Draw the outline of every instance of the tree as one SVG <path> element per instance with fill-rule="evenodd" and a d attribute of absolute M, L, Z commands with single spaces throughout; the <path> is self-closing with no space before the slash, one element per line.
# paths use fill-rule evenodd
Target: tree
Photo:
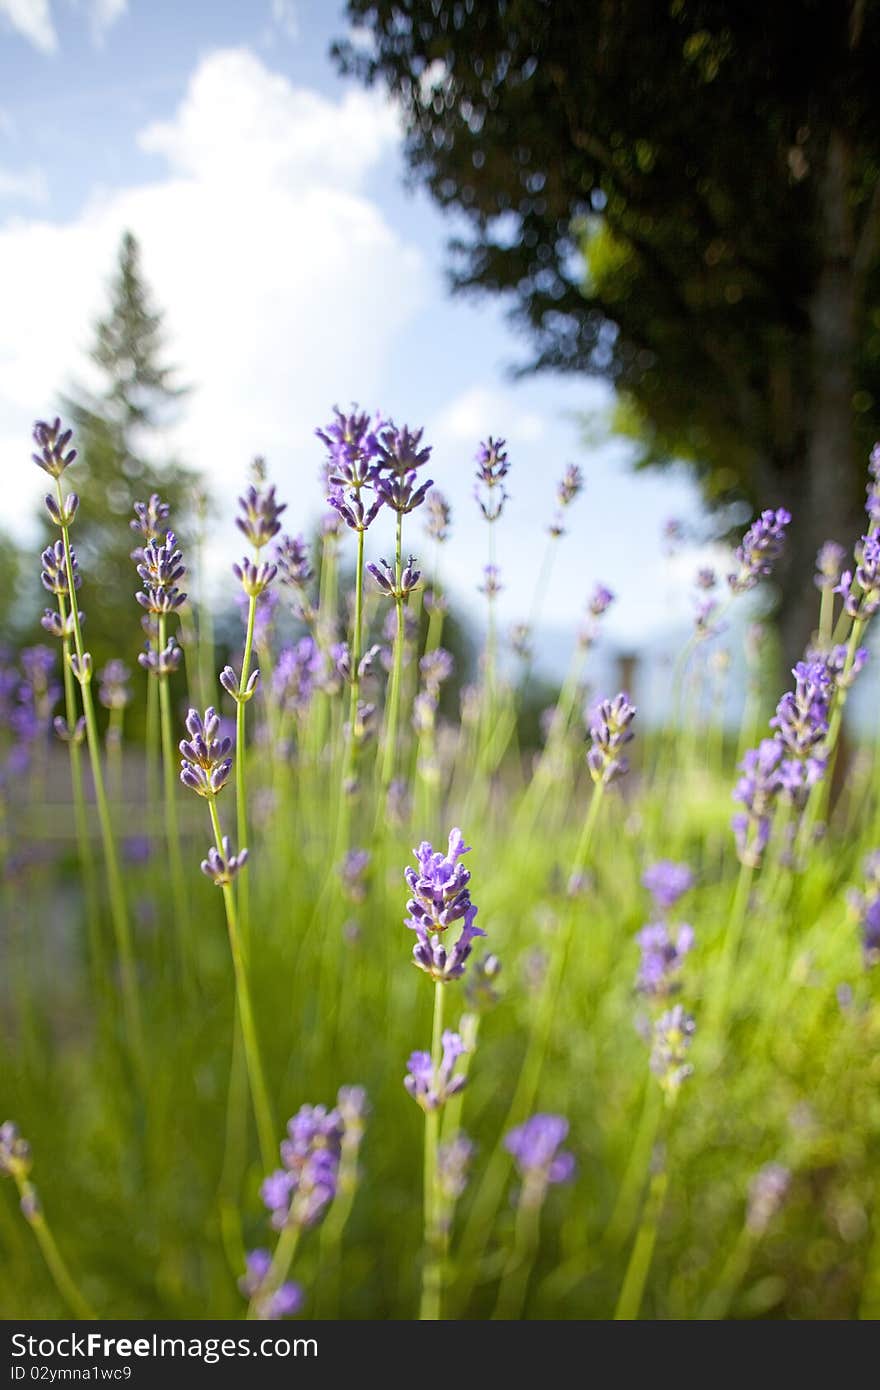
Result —
<path fill-rule="evenodd" d="M 171 422 L 185 390 L 175 383 L 175 372 L 163 363 L 162 315 L 154 309 L 141 272 L 138 242 L 129 231 L 121 240 L 116 272 L 110 287 L 109 313 L 96 324 L 91 356 L 103 380 L 97 395 L 79 389 L 63 401 L 63 417 L 73 426 L 79 457 L 72 480 L 81 500 L 72 535 L 83 579 L 81 602 L 87 615 L 86 642 L 97 668 L 113 657 L 122 657 L 132 666 L 144 640 L 134 596 L 140 585 L 131 557 L 136 540 L 128 526 L 134 500 L 145 500 L 155 490 L 170 504 L 173 527 L 179 534 L 185 527 L 197 475 L 173 460 L 158 461 L 155 444 L 162 428 Z M 57 533 L 47 526 L 47 544 Z"/>
<path fill-rule="evenodd" d="M 528 367 L 603 374 L 615 384 L 646 463 L 690 462 L 712 507 L 742 498 L 753 507 L 786 504 L 795 514 L 789 563 L 781 575 L 783 640 L 790 655 L 802 648 L 810 627 L 808 570 L 823 539 L 851 540 L 862 523 L 860 503 L 880 395 L 880 311 L 877 292 L 880 233 L 880 105 L 875 97 L 880 50 L 880 9 L 861 0 L 789 0 L 776 6 L 753 0 L 500 0 L 495 4 L 348 0 L 349 17 L 371 35 L 372 47 L 344 41 L 335 50 L 343 69 L 387 86 L 403 108 L 410 168 L 443 207 L 463 214 L 469 232 L 452 242 L 454 287 L 504 294 L 536 349 Z"/>

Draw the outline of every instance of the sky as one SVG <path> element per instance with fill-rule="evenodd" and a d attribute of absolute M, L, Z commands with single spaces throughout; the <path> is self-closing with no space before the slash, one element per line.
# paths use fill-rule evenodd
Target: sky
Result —
<path fill-rule="evenodd" d="M 446 289 L 444 244 L 453 227 L 424 194 L 406 189 L 399 116 L 385 97 L 337 74 L 329 44 L 347 31 L 342 5 L 326 0 L 0 0 L 0 515 L 0 527 L 26 537 L 43 491 L 41 474 L 29 461 L 31 421 L 54 410 L 65 387 L 91 381 L 87 356 L 92 324 L 105 307 L 119 236 L 129 228 L 141 242 L 144 273 L 165 316 L 169 358 L 192 389 L 181 419 L 164 442 L 204 473 L 221 506 L 212 557 L 216 583 L 232 587 L 233 510 L 253 455 L 264 454 L 294 530 L 307 529 L 323 507 L 317 476 L 323 454 L 313 429 L 355 402 L 424 429 L 433 452 L 429 473 L 453 504 L 454 531 L 443 557 L 443 578 L 475 618 L 488 537 L 472 495 L 476 445 L 489 434 L 508 441 L 510 502 L 497 533 L 501 622 L 508 624 L 530 617 L 558 480 L 569 462 L 580 465 L 587 481 L 558 546 L 540 618 L 549 632 L 538 655 L 554 661 L 561 633 L 574 630 L 596 580 L 618 595 L 607 629 L 615 649 L 634 649 L 689 621 L 694 575 L 706 554 L 693 545 L 670 559 L 661 538 L 663 522 L 674 515 L 699 530 L 702 511 L 687 475 L 633 474 L 628 446 L 609 435 L 610 393 L 603 383 L 580 377 L 511 378 L 511 370 L 529 354 L 496 300 L 451 298 Z M 367 539 L 373 559 L 389 548 L 390 524 Z M 406 547 L 430 555 L 417 522 Z"/>

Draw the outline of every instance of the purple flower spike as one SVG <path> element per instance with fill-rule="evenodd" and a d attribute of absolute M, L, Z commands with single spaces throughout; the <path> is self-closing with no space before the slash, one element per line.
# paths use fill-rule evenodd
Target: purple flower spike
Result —
<path fill-rule="evenodd" d="M 456 1062 L 467 1050 L 460 1034 L 447 1029 L 442 1036 L 442 1051 L 440 1060 L 435 1070 L 430 1053 L 422 1051 L 412 1053 L 407 1064 L 408 1075 L 404 1078 L 404 1085 L 409 1093 L 426 1113 L 441 1108 L 449 1098 L 459 1092 L 465 1084 L 465 1076 L 453 1074 Z"/>
<path fill-rule="evenodd" d="M 61 419 L 56 417 L 52 423 L 37 421 L 33 430 L 33 438 L 39 452 L 32 455 L 33 461 L 53 478 L 59 479 L 65 470 L 73 464 L 77 457 L 77 450 L 68 448 L 72 438 L 72 429 L 63 430 Z"/>
<path fill-rule="evenodd" d="M 387 472 L 399 478 L 414 472 L 427 463 L 432 451 L 430 446 L 422 446 L 423 428 L 412 431 L 407 426 L 397 427 L 392 423 L 381 433 L 379 466 L 383 472 Z"/>
<path fill-rule="evenodd" d="M 635 988 L 644 995 L 655 998 L 663 998 L 675 992 L 679 986 L 678 976 L 684 957 L 694 946 L 694 932 L 688 924 L 681 924 L 674 940 L 666 923 L 660 922 L 647 925 L 638 933 L 636 940 L 641 950 L 641 960 Z"/>
<path fill-rule="evenodd" d="M 217 887 L 227 887 L 234 879 L 248 860 L 248 850 L 244 847 L 236 854 L 232 854 L 229 836 L 223 836 L 220 851 L 213 845 L 208 851 L 206 859 L 201 862 L 201 870 Z"/>
<path fill-rule="evenodd" d="M 425 512 L 425 530 L 428 537 L 439 543 L 444 543 L 448 538 L 451 522 L 451 508 L 445 497 L 435 486 L 430 491 L 426 499 Z"/>
<path fill-rule="evenodd" d="M 601 785 L 608 785 L 628 771 L 629 767 L 628 759 L 621 753 L 624 747 L 634 736 L 630 726 L 636 714 L 636 710 L 625 693 L 620 693 L 612 700 L 603 700 L 592 712 L 590 724 L 591 747 L 587 755 L 587 764 L 594 782 Z"/>
<path fill-rule="evenodd" d="M 271 1267 L 271 1256 L 268 1250 L 257 1249 L 248 1253 L 246 1257 L 246 1273 L 237 1283 L 243 1296 L 254 1302 L 255 1318 L 262 1320 L 273 1320 L 293 1316 L 301 1310 L 304 1302 L 304 1295 L 301 1286 L 293 1282 L 284 1282 L 273 1294 L 261 1295 L 261 1289 Z"/>
<path fill-rule="evenodd" d="M 755 587 L 761 578 L 770 575 L 784 548 L 786 529 L 791 521 L 791 514 L 784 508 L 765 510 L 749 527 L 735 553 L 739 568 L 737 572 L 727 577 L 732 592 L 737 593 L 745 592 Z"/>
<path fill-rule="evenodd" d="M 305 1105 L 288 1121 L 287 1136 L 280 1148 L 283 1167 L 268 1176 L 261 1186 L 261 1197 L 271 1216 L 271 1224 L 277 1231 L 291 1225 L 303 1229 L 315 1225 L 322 1217 L 337 1192 L 343 1123 L 339 1110 L 318 1106 Z"/>
<path fill-rule="evenodd" d="M 686 1012 L 680 1004 L 676 1004 L 672 1009 L 657 1019 L 654 1028 L 650 1065 L 669 1101 L 673 1101 L 683 1083 L 694 1071 L 687 1058 L 696 1026 L 693 1017 Z"/>
<path fill-rule="evenodd" d="M 693 873 L 687 864 L 663 860 L 658 862 L 646 869 L 642 877 L 642 884 L 649 891 L 658 907 L 664 911 L 671 909 L 684 894 L 692 888 L 694 880 Z"/>
<path fill-rule="evenodd" d="M 220 727 L 220 717 L 212 706 L 205 711 L 204 718 L 194 709 L 190 709 L 185 723 L 191 739 L 181 741 L 179 747 L 182 756 L 180 778 L 184 785 L 204 797 L 209 798 L 218 794 L 228 780 L 233 765 L 230 755 L 232 740 L 228 737 L 217 738 Z"/>
<path fill-rule="evenodd" d="M 573 1178 L 576 1166 L 573 1154 L 561 1148 L 568 1134 L 569 1124 L 564 1117 L 553 1114 L 537 1114 L 509 1132 L 504 1138 L 504 1146 L 514 1159 L 523 1182 L 522 1200 L 531 1205 L 541 1206 L 548 1185 L 567 1182 Z"/>
<path fill-rule="evenodd" d="M 267 490 L 251 485 L 239 500 L 240 515 L 236 519 L 236 525 L 258 552 L 277 535 L 281 528 L 280 517 L 287 505 L 279 503 L 276 498 L 274 486 L 270 486 Z M 262 477 L 263 469 L 262 460 L 256 460 L 255 467 L 258 477 Z"/>
<path fill-rule="evenodd" d="M 783 1206 L 790 1190 L 792 1177 L 791 1171 L 780 1163 L 772 1162 L 763 1166 L 754 1177 L 749 1187 L 746 1223 L 749 1231 L 754 1235 L 759 1236 L 764 1234 L 771 1222 Z"/>

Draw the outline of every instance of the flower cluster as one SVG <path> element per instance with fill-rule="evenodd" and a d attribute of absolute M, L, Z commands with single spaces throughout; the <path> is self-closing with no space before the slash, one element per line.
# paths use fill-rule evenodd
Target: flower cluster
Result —
<path fill-rule="evenodd" d="M 591 743 L 587 756 L 587 763 L 594 783 L 608 785 L 628 771 L 629 763 L 622 750 L 634 736 L 631 726 L 637 710 L 630 703 L 627 695 L 621 692 L 612 700 L 604 699 L 591 712 L 589 732 Z"/>
<path fill-rule="evenodd" d="M 603 583 L 597 583 L 587 605 L 586 613 L 578 632 L 578 645 L 584 651 L 589 650 L 594 644 L 597 638 L 599 630 L 599 621 L 605 614 L 614 601 L 615 595 Z"/>
<path fill-rule="evenodd" d="M 844 547 L 833 540 L 828 540 L 820 547 L 816 559 L 816 572 L 814 578 L 815 586 L 821 590 L 834 589 L 840 578 L 844 561 L 846 557 L 846 551 Z"/>
<path fill-rule="evenodd" d="M 206 859 L 201 861 L 201 870 L 217 887 L 227 887 L 244 867 L 248 857 L 248 849 L 242 848 L 237 854 L 232 852 L 229 837 L 223 835 L 220 849 L 213 845 L 208 851 Z"/>
<path fill-rule="evenodd" d="M 754 1176 L 749 1187 L 746 1220 L 746 1225 L 750 1233 L 755 1236 L 763 1235 L 773 1219 L 781 1209 L 790 1191 L 792 1176 L 790 1169 L 777 1162 L 771 1162 L 764 1165 Z"/>
<path fill-rule="evenodd" d="M 235 524 L 257 552 L 264 548 L 281 530 L 280 516 L 286 509 L 287 504 L 277 502 L 274 484 L 267 489 L 252 484 L 238 501 L 240 513 Z M 260 459 L 255 465 L 259 480 L 264 476 L 264 468 Z"/>
<path fill-rule="evenodd" d="M 343 1126 L 342 1116 L 337 1108 L 329 1110 L 324 1106 L 304 1105 L 287 1123 L 287 1137 L 280 1146 L 282 1166 L 264 1180 L 261 1189 L 263 1203 L 269 1212 L 272 1225 L 277 1231 L 291 1225 L 303 1229 L 313 1226 L 320 1220 L 336 1193 Z"/>
<path fill-rule="evenodd" d="M 451 522 L 451 508 L 445 496 L 435 487 L 430 490 L 426 499 L 425 531 L 429 538 L 438 543 L 444 543 L 448 538 Z"/>
<path fill-rule="evenodd" d="M 33 438 L 39 452 L 32 454 L 33 461 L 44 471 L 56 480 L 60 478 L 65 470 L 73 464 L 77 457 L 77 450 L 68 448 L 72 439 L 72 429 L 62 429 L 61 419 L 57 417 L 53 422 L 37 421 L 33 430 Z"/>
<path fill-rule="evenodd" d="M 854 551 L 855 571 L 848 570 L 843 573 L 834 591 L 842 596 L 845 613 L 854 619 L 863 622 L 871 618 L 880 608 L 880 528 L 869 531 L 857 544 Z"/>
<path fill-rule="evenodd" d="M 514 1159 L 523 1183 L 521 1200 L 528 1205 L 542 1205 L 548 1185 L 567 1182 L 573 1178 L 576 1164 L 573 1154 L 561 1147 L 568 1135 L 569 1123 L 564 1117 L 553 1114 L 537 1114 L 509 1132 L 504 1138 L 504 1146 Z"/>
<path fill-rule="evenodd" d="M 551 536 L 556 540 L 564 534 L 564 513 L 582 491 L 584 484 L 582 471 L 576 464 L 568 464 L 562 478 L 557 487 L 557 498 L 558 510 L 548 529 Z"/>
<path fill-rule="evenodd" d="M 851 890 L 848 897 L 850 907 L 859 922 L 864 963 L 868 967 L 873 967 L 880 963 L 880 851 L 876 851 L 867 857 L 864 866 L 864 873 L 866 882 L 864 891 Z"/>
<path fill-rule="evenodd" d="M 213 707 L 208 707 L 203 718 L 196 709 L 190 709 L 185 724 L 191 738 L 180 741 L 181 763 L 180 781 L 203 797 L 210 798 L 216 796 L 228 780 L 232 766 L 230 754 L 232 746 L 231 737 L 217 737 L 221 725 L 220 716 Z"/>
<path fill-rule="evenodd" d="M 419 868 L 406 867 L 405 877 L 412 895 L 407 904 L 406 926 L 416 932 L 418 938 L 413 950 L 414 963 L 436 981 L 445 982 L 462 977 L 475 938 L 486 934 L 474 924 L 478 908 L 471 902 L 469 886 L 470 873 L 459 860 L 468 851 L 460 830 L 454 828 L 449 835 L 447 854 L 435 851 L 429 842 L 423 841 L 414 852 Z M 462 929 L 451 950 L 447 951 L 443 941 L 446 932 L 456 922 L 462 922 Z"/>
<path fill-rule="evenodd" d="M 442 1053 L 436 1068 L 428 1051 L 413 1051 L 407 1063 L 407 1074 L 403 1084 L 425 1113 L 441 1108 L 449 1098 L 459 1092 L 465 1084 L 464 1075 L 454 1073 L 455 1063 L 467 1050 L 460 1034 L 451 1030 L 445 1030 L 442 1035 Z"/>
<path fill-rule="evenodd" d="M 135 595 L 137 601 L 147 613 L 156 615 L 174 612 L 185 602 L 187 595 L 178 588 L 178 584 L 185 574 L 185 566 L 173 532 L 169 530 L 163 538 L 148 541 L 142 550 L 142 558 L 136 566 L 137 572 L 143 583 L 143 590 Z"/>
<path fill-rule="evenodd" d="M 786 508 L 764 510 L 747 530 L 735 552 L 739 570 L 727 577 L 732 593 L 743 593 L 755 587 L 762 577 L 769 576 L 783 552 L 787 527 L 791 521 L 791 514 Z"/>
<path fill-rule="evenodd" d="M 494 439 L 490 436 L 486 441 L 480 443 L 476 456 L 477 470 L 474 494 L 483 515 L 488 522 L 496 522 L 501 515 L 505 503 L 509 498 L 503 483 L 510 469 L 506 448 L 506 441 L 502 439 Z"/>
<path fill-rule="evenodd" d="M 659 1017 L 654 1024 L 650 1066 L 670 1102 L 675 1098 L 682 1084 L 692 1073 L 693 1069 L 687 1059 L 696 1026 L 694 1018 L 685 1011 L 681 1004 L 675 1004 L 673 1008 Z"/>
<path fill-rule="evenodd" d="M 297 714 L 302 713 L 308 706 L 323 669 L 323 659 L 314 638 L 307 634 L 292 646 L 283 648 L 278 656 L 272 679 L 274 693 L 283 711 Z"/>
<path fill-rule="evenodd" d="M 285 1281 L 276 1289 L 271 1292 L 261 1293 L 271 1268 L 272 1258 L 268 1249 L 258 1248 L 246 1254 L 246 1273 L 237 1281 L 241 1294 L 253 1302 L 255 1317 L 260 1320 L 275 1320 L 296 1315 L 303 1308 L 304 1294 L 301 1285 L 292 1281 Z"/>

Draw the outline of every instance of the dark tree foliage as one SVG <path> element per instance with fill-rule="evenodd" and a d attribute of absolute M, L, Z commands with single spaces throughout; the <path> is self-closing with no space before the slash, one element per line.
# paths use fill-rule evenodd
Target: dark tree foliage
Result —
<path fill-rule="evenodd" d="M 71 535 L 83 577 L 80 601 L 86 615 L 85 642 L 98 669 L 111 657 L 120 657 L 133 667 L 144 640 L 134 595 L 140 584 L 130 555 L 137 539 L 129 529 L 133 500 L 145 500 L 156 490 L 171 504 L 173 529 L 185 535 L 197 475 L 173 460 L 162 458 L 161 430 L 173 421 L 183 391 L 163 361 L 164 343 L 161 316 L 153 307 L 141 273 L 138 243 L 129 232 L 122 239 L 107 315 L 96 324 L 91 357 L 100 370 L 102 383 L 97 395 L 79 390 L 63 401 L 61 414 L 74 430 L 79 457 L 68 478 L 81 503 Z M 47 523 L 44 545 L 58 535 Z"/>
<path fill-rule="evenodd" d="M 643 463 L 689 460 L 713 506 L 741 498 L 754 506 L 787 503 L 795 513 L 791 564 L 782 577 L 786 646 L 800 646 L 810 623 L 798 594 L 817 545 L 829 535 L 849 541 L 858 527 L 867 449 L 873 441 L 880 390 L 878 247 L 880 240 L 880 6 L 856 0 L 519 0 L 392 3 L 349 0 L 349 17 L 371 36 L 371 44 L 341 42 L 335 50 L 344 70 L 387 86 L 403 108 L 410 166 L 442 206 L 464 215 L 467 233 L 451 243 L 454 286 L 504 294 L 535 347 L 530 367 L 602 374 L 621 392 L 622 414 L 641 441 Z"/>

